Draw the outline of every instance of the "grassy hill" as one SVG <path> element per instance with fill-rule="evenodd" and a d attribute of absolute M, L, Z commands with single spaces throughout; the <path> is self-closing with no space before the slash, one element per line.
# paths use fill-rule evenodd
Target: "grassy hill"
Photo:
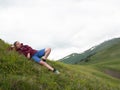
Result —
<path fill-rule="evenodd" d="M 81 65 L 88 65 L 96 67 L 109 74 L 113 76 L 115 76 L 119 78 L 120 78 L 120 43 L 118 43 L 114 45 L 104 50 L 103 50 L 100 52 L 96 54 L 91 57 L 87 58 L 87 63 L 85 60 L 79 63 Z"/>
<path fill-rule="evenodd" d="M 90 61 L 92 64 L 93 65 L 88 64 L 84 64 L 84 62 L 80 65 L 70 65 L 59 62 L 52 61 L 48 61 L 48 63 L 60 70 L 61 74 L 59 75 L 57 75 L 49 71 L 44 67 L 43 67 L 31 60 L 27 60 L 24 56 L 20 55 L 19 55 L 14 51 L 8 51 L 7 49 L 9 46 L 10 45 L 4 42 L 5 41 L 0 40 L 0 90 L 120 90 L 120 79 L 115 78 L 103 72 L 103 69 L 99 68 L 100 63 L 98 66 L 94 64 L 96 62 L 94 59 L 93 63 L 90 59 Z M 111 68 L 110 66 L 106 66 L 106 68 Z M 97 58 L 97 56 L 95 57 L 93 57 L 93 59 Z M 109 63 L 105 63 L 106 65 Z M 118 65 L 117 67 L 119 67 L 119 63 Z M 115 65 L 114 68 L 116 68 L 115 66 L 117 65 Z M 118 59 L 114 60 L 117 61 L 117 60 Z"/>
<path fill-rule="evenodd" d="M 112 46 L 117 45 L 115 44 L 120 43 L 120 38 L 115 38 L 104 42 L 99 45 L 95 46 L 84 52 L 80 54 L 74 53 L 63 58 L 64 59 L 59 60 L 59 61 L 70 64 L 76 64 L 82 61 L 87 61 L 88 58 L 98 53 L 98 52 L 102 52 L 100 51 L 110 48 Z"/>

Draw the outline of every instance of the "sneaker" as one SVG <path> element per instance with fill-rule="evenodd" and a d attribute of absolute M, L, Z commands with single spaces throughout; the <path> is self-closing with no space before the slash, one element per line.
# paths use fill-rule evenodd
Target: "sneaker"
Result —
<path fill-rule="evenodd" d="M 61 73 L 57 70 L 52 71 L 56 74 L 60 74 Z"/>

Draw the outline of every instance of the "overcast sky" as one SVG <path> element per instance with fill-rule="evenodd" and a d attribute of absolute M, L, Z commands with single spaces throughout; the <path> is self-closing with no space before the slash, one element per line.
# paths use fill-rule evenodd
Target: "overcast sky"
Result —
<path fill-rule="evenodd" d="M 17 40 L 33 47 L 33 48 L 40 49 L 48 47 L 52 47 L 52 52 L 49 58 L 52 59 L 59 59 L 63 57 L 72 53 L 79 53 L 106 40 L 117 37 L 120 37 L 120 0 L 0 0 L 0 38 L 1 38 L 7 42 L 12 43 Z"/>

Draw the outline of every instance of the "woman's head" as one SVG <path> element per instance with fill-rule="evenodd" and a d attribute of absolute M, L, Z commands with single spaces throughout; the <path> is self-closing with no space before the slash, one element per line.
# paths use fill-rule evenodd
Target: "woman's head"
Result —
<path fill-rule="evenodd" d="M 17 49 L 21 47 L 21 43 L 18 41 L 14 42 L 15 49 L 16 47 Z"/>

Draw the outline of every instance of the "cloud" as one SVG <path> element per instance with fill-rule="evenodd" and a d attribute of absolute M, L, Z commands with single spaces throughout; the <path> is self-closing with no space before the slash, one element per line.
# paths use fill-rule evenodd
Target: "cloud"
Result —
<path fill-rule="evenodd" d="M 10 43 L 12 43 L 17 40 L 30 45 L 34 48 L 40 49 L 46 47 L 50 47 L 53 49 L 53 53 L 51 54 L 50 58 L 54 59 L 58 59 L 63 57 L 71 53 L 78 52 L 82 52 L 87 49 L 108 39 L 115 37 L 120 37 L 120 25 L 119 27 L 120 21 L 120 1 L 118 0 L 2 0 L 0 3 L 0 38 L 1 38 Z"/>

